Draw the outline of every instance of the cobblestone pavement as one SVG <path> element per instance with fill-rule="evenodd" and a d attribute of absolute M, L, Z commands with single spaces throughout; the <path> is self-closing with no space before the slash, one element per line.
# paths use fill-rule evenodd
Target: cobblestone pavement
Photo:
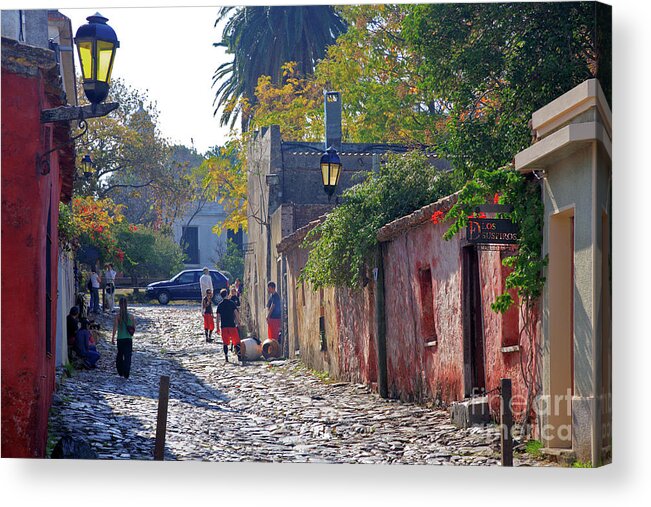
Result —
<path fill-rule="evenodd" d="M 207 344 L 203 336 L 202 321 L 198 307 L 190 305 L 140 305 L 133 308 L 139 328 L 135 336 L 131 377 L 126 381 L 115 372 L 115 348 L 110 345 L 109 318 L 103 320 L 105 332 L 97 348 L 102 356 L 97 370 L 75 372 L 71 378 L 64 378 L 55 396 L 50 423 L 50 438 L 52 442 L 66 432 L 83 436 L 103 459 L 152 459 L 156 422 L 159 375 L 170 375 L 171 381 L 166 443 L 166 460 L 435 464 L 446 465 L 499 465 L 499 433 L 496 426 L 459 429 L 450 424 L 447 411 L 381 398 L 363 385 L 344 383 L 325 383 L 305 369 L 298 361 L 250 362 L 239 365 L 235 357 L 229 357 L 231 363 L 225 363 L 219 342 Z M 515 458 L 515 465 L 537 466 L 550 464 L 522 454 Z"/>

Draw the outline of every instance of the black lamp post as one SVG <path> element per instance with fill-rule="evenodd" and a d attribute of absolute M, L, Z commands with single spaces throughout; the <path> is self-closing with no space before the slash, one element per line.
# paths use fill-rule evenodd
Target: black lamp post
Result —
<path fill-rule="evenodd" d="M 321 158 L 320 163 L 324 188 L 324 190 L 328 196 L 329 202 L 336 189 L 342 169 L 342 164 L 336 150 L 331 146 L 326 151 Z"/>
<path fill-rule="evenodd" d="M 96 105 L 104 101 L 108 95 L 110 79 L 116 51 L 120 45 L 115 32 L 107 23 L 108 19 L 97 13 L 95 15 L 87 17 L 88 23 L 78 28 L 74 41 L 77 46 L 79 59 L 81 65 L 83 85 L 85 94 L 91 104 Z"/>
<path fill-rule="evenodd" d="M 86 180 L 89 180 L 94 172 L 94 165 L 91 157 L 88 153 L 82 158 L 81 163 L 83 174 Z"/>

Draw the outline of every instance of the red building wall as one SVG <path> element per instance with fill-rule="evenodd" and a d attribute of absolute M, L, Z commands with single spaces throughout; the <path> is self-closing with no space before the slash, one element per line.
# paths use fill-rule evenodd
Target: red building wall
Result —
<path fill-rule="evenodd" d="M 377 368 L 374 284 L 371 280 L 365 289 L 351 290 L 347 288 L 326 288 L 322 290 L 313 291 L 304 283 L 298 283 L 298 277 L 307 260 L 307 252 L 298 245 L 285 252 L 288 266 L 288 286 L 293 288 L 288 304 L 289 318 L 288 326 L 290 334 L 290 356 L 294 353 L 296 346 L 300 349 L 301 360 L 315 370 L 326 371 L 333 378 L 368 384 L 374 386 L 377 381 Z M 321 347 L 320 326 L 319 319 L 323 317 L 326 345 L 325 350 Z"/>
<path fill-rule="evenodd" d="M 376 388 L 377 380 L 376 326 L 375 313 L 375 284 L 370 282 L 364 290 L 353 290 L 346 288 L 335 288 L 336 303 L 333 309 L 336 313 L 337 321 L 338 345 L 338 367 L 347 380 L 368 384 Z"/>
<path fill-rule="evenodd" d="M 461 233 L 446 242 L 442 237 L 449 224 L 433 224 L 430 218 L 435 210 L 446 211 L 455 201 L 456 196 L 450 196 L 381 228 L 379 235 L 383 248 L 388 397 L 410 401 L 440 401 L 447 404 L 463 399 L 473 386 L 465 386 L 464 327 L 464 276 L 464 249 L 469 248 Z M 301 359 L 312 368 L 328 371 L 332 377 L 376 386 L 378 371 L 376 341 L 375 282 L 371 279 L 366 286 L 357 290 L 333 287 L 314 292 L 300 283 L 290 299 L 290 342 L 298 341 Z M 509 270 L 502 265 L 502 257 L 508 254 L 497 251 L 478 251 L 480 318 L 483 342 L 485 389 L 491 391 L 500 385 L 501 378 L 512 378 L 514 414 L 518 417 L 525 404 L 526 387 L 521 376 L 520 351 L 513 347 L 522 344 L 520 332 L 523 323 L 517 303 L 505 315 L 494 312 L 490 306 L 504 289 Z M 284 252 L 288 260 L 289 287 L 296 287 L 298 276 L 307 259 L 307 252 L 300 248 L 300 241 L 307 231 L 301 230 L 287 240 Z M 324 316 L 328 351 L 319 350 L 319 316 Z M 495 393 L 488 398 L 494 415 L 499 412 L 499 396 Z M 541 332 L 536 324 L 537 337 Z M 537 312 L 535 321 L 541 320 Z"/>
<path fill-rule="evenodd" d="M 48 413 L 55 384 L 57 264 L 58 241 L 57 230 L 61 179 L 58 156 L 55 151 L 50 158 L 50 173 L 45 176 L 41 175 L 36 163 L 38 155 L 47 151 L 54 142 L 52 128 L 40 124 L 40 109 L 62 105 L 46 93 L 43 72 L 35 68 L 35 75 L 9 72 L 2 68 L 2 261 L 1 356 L 2 422 L 1 451 L 2 457 L 43 457 L 46 449 Z M 46 270 L 51 271 L 51 336 L 46 336 Z M 51 211 L 51 264 L 46 266 L 48 207 Z M 51 354 L 46 354 L 46 339 L 51 341 Z"/>
<path fill-rule="evenodd" d="M 385 243 L 384 249 L 387 370 L 389 396 L 406 400 L 417 400 L 438 399 L 447 402 L 463 398 L 463 329 L 461 305 L 461 264 L 459 240 L 443 241 L 441 237 L 446 225 L 435 225 L 427 221 L 420 227 L 409 229 L 391 241 Z M 431 291 L 420 291 L 425 282 L 428 268 L 431 276 Z M 432 315 L 435 337 L 425 329 L 432 324 L 422 317 Z M 421 295 L 431 294 L 432 300 L 422 300 Z M 425 346 L 435 340 L 437 345 Z"/>
<path fill-rule="evenodd" d="M 464 385 L 464 337 L 463 276 L 463 249 L 467 247 L 461 233 L 447 242 L 442 237 L 448 224 L 433 224 L 429 218 L 436 209 L 445 211 L 453 203 L 448 197 L 438 205 L 431 205 L 388 226 L 393 232 L 384 244 L 385 289 L 387 333 L 387 363 L 389 396 L 406 400 L 440 400 L 446 403 L 462 399 L 470 389 Z M 495 313 L 490 306 L 504 290 L 509 268 L 502 266 L 502 258 L 510 254 L 497 251 L 479 251 L 478 255 L 485 382 L 486 392 L 499 387 L 501 378 L 511 378 L 513 387 L 513 409 L 517 419 L 526 404 L 526 386 L 523 380 L 520 362 L 521 351 L 513 349 L 515 345 L 526 345 L 529 340 L 520 336 L 523 320 L 515 292 L 511 292 L 516 302 L 505 314 Z M 493 413 L 499 413 L 499 396 L 495 394 L 489 398 Z M 538 324 L 541 315 L 536 311 L 534 319 Z M 540 335 L 539 325 L 535 324 L 536 338 Z"/>

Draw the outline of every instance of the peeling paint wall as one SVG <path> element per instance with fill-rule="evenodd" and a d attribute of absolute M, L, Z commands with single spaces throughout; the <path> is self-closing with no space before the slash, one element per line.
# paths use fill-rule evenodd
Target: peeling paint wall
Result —
<path fill-rule="evenodd" d="M 390 397 L 420 401 L 437 399 L 446 402 L 463 398 L 463 329 L 461 309 L 461 261 L 459 239 L 455 238 L 448 242 L 441 240 L 446 226 L 426 223 L 419 227 L 410 230 L 386 244 L 384 262 L 385 268 L 388 382 Z M 423 308 L 426 304 L 432 309 L 435 337 L 424 333 Z M 425 278 L 419 277 L 419 273 L 427 274 L 428 269 L 431 277 L 431 300 L 424 300 L 420 281 L 427 282 Z"/>
<path fill-rule="evenodd" d="M 314 291 L 306 284 L 296 282 L 307 259 L 307 252 L 297 246 L 286 253 L 288 264 L 288 283 L 290 290 L 290 301 L 295 303 L 289 307 L 288 315 L 289 343 L 290 356 L 299 350 L 301 360 L 310 368 L 321 371 L 327 371 L 331 378 L 373 385 L 377 382 L 376 336 L 374 302 L 374 284 L 371 280 L 366 287 L 359 290 L 352 290 L 345 288 L 329 288 Z M 320 336 L 323 328 L 325 340 Z M 319 322 L 323 317 L 323 325 Z"/>
<path fill-rule="evenodd" d="M 447 224 L 434 224 L 429 219 L 416 226 L 400 229 L 384 245 L 385 304 L 388 392 L 391 398 L 413 401 L 439 401 L 446 404 L 463 398 L 472 389 L 464 385 L 465 377 L 462 255 L 466 241 L 459 235 L 449 241 L 442 240 Z M 328 372 L 333 378 L 369 384 L 376 388 L 378 371 L 374 281 L 356 291 L 342 288 L 313 291 L 303 284 L 297 284 L 297 279 L 307 259 L 307 253 L 297 246 L 285 252 L 288 262 L 290 288 L 295 287 L 289 300 L 295 302 L 289 313 L 290 351 L 300 350 L 301 360 L 311 368 Z M 522 318 L 517 304 L 504 315 L 493 312 L 490 305 L 501 292 L 510 270 L 502 265 L 502 258 L 508 254 L 492 251 L 481 251 L 479 255 L 479 275 L 485 380 L 486 391 L 499 386 L 500 378 L 511 378 L 513 383 L 514 409 L 517 417 L 524 408 L 526 391 L 521 374 L 519 345 Z M 495 393 L 490 399 L 493 414 L 499 413 L 499 397 Z M 319 320 L 323 316 L 326 348 L 322 350 Z"/>
<path fill-rule="evenodd" d="M 471 390 L 464 383 L 464 349 L 463 276 L 462 257 L 465 240 L 459 235 L 447 242 L 441 238 L 448 225 L 422 220 L 417 224 L 394 229 L 391 239 L 384 242 L 385 308 L 388 388 L 390 398 L 413 401 L 439 401 L 446 404 L 464 398 L 464 393 Z M 290 351 L 300 350 L 301 360 L 311 368 L 328 372 L 333 378 L 369 384 L 376 388 L 378 371 L 377 356 L 377 334 L 375 308 L 375 285 L 373 280 L 358 290 L 335 288 L 313 291 L 303 284 L 297 284 L 297 279 L 307 259 L 307 253 L 297 246 L 286 251 L 293 305 L 289 310 Z M 502 259 L 506 254 L 495 251 L 482 251 L 478 254 L 486 391 L 499 386 L 501 378 L 511 378 L 513 383 L 514 409 L 517 417 L 524 408 L 526 391 L 520 368 L 520 331 L 523 321 L 517 304 L 504 315 L 493 312 L 490 305 L 503 290 L 509 269 L 502 265 Z M 325 321 L 326 350 L 321 350 L 320 317 Z M 499 397 L 494 395 L 490 398 L 492 411 L 497 414 L 499 410 Z M 538 324 L 539 316 L 537 311 L 534 318 Z"/>

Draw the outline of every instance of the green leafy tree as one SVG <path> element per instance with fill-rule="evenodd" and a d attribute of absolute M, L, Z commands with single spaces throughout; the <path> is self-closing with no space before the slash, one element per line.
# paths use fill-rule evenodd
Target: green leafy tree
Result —
<path fill-rule="evenodd" d="M 419 70 L 418 60 L 402 37 L 402 23 L 409 10 L 408 5 L 358 5 L 341 7 L 341 13 L 348 25 L 348 31 L 339 37 L 336 43 L 328 47 L 327 54 L 316 66 L 313 75 L 306 75 L 295 62 L 286 62 L 283 66 L 282 80 L 278 82 L 268 76 L 260 76 L 255 93 L 255 103 L 252 107 L 252 125 L 258 127 L 276 124 L 283 125 L 283 133 L 286 138 L 299 141 L 322 141 L 324 133 L 323 89 L 336 90 L 342 93 L 342 123 L 344 139 L 349 142 L 389 142 L 413 145 L 431 145 L 447 104 L 427 94 Z"/>
<path fill-rule="evenodd" d="M 117 241 L 122 247 L 124 252 L 119 266 L 132 278 L 133 284 L 137 285 L 138 278 L 154 276 L 170 276 L 182 269 L 184 255 L 179 245 L 168 235 L 147 227 L 130 225 L 121 228 L 117 235 Z"/>
<path fill-rule="evenodd" d="M 606 93 L 610 98 L 610 21 L 607 10 L 592 2 L 522 2 L 516 3 L 440 4 L 413 5 L 403 24 L 403 35 L 420 63 L 419 72 L 423 77 L 423 85 L 427 92 L 449 104 L 446 121 L 436 140 L 437 146 L 453 164 L 458 172 L 461 185 L 478 169 L 495 169 L 509 163 L 515 154 L 530 144 L 529 120 L 533 112 L 586 79 L 598 77 Z"/>
<path fill-rule="evenodd" d="M 237 278 L 243 279 L 244 265 L 244 256 L 242 250 L 230 238 L 227 243 L 225 252 L 220 257 L 216 263 L 217 269 L 227 271 L 232 277 L 231 283 Z"/>
<path fill-rule="evenodd" d="M 80 158 L 87 153 L 91 155 L 96 170 L 90 179 L 78 178 L 75 183 L 75 195 L 102 197 L 110 197 L 115 203 L 125 205 L 124 214 L 128 222 L 153 225 L 159 228 L 169 228 L 179 212 L 193 198 L 191 184 L 187 180 L 187 172 L 179 169 L 187 160 L 178 161 L 174 158 L 185 148 L 188 152 L 193 150 L 183 147 L 170 147 L 159 131 L 159 114 L 156 104 L 149 101 L 147 93 L 129 86 L 123 80 L 117 79 L 112 82 L 108 100 L 119 102 L 120 107 L 107 116 L 89 120 L 88 135 L 78 141 L 77 152 Z M 80 94 L 80 103 L 85 101 Z M 77 88 L 83 90 L 81 84 Z"/>
<path fill-rule="evenodd" d="M 298 63 L 301 73 L 312 74 L 317 61 L 324 56 L 327 46 L 334 43 L 337 37 L 346 30 L 346 25 L 333 6 L 267 6 L 221 7 L 215 26 L 226 19 L 221 41 L 214 45 L 225 47 L 227 53 L 233 55 L 233 60 L 219 66 L 213 77 L 213 86 L 217 87 L 215 116 L 222 107 L 221 123 L 233 125 L 240 114 L 242 131 L 247 131 L 249 118 L 248 107 L 254 100 L 254 91 L 260 76 L 269 75 L 274 83 L 279 83 L 282 75 L 281 66 L 286 62 L 293 61 Z"/>

